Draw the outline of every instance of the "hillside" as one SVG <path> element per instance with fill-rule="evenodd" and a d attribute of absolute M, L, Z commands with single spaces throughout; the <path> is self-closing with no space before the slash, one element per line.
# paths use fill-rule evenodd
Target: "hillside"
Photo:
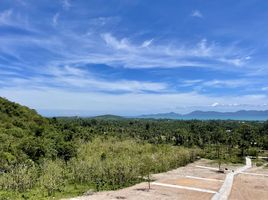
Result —
<path fill-rule="evenodd" d="M 33 126 L 39 126 L 46 125 L 48 124 L 48 120 L 44 118 L 36 112 L 36 111 L 7 100 L 7 99 L 0 97 L 0 123 L 1 121 L 0 127 L 5 127 L 7 124 L 12 127 L 7 127 L 10 128 L 15 127 L 23 129 L 27 129 L 29 130 L 33 128 Z M 22 123 L 25 125 L 30 125 L 28 126 L 24 126 L 20 123 Z"/>
<path fill-rule="evenodd" d="M 115 115 L 111 115 L 107 114 L 108 115 L 100 115 L 95 117 L 91 117 L 94 119 L 103 120 L 120 120 L 125 119 L 123 117 Z"/>
<path fill-rule="evenodd" d="M 17 163 L 26 162 L 30 161 L 30 160 L 38 162 L 43 158 L 51 158 L 57 156 L 64 156 L 66 152 L 66 148 L 67 144 L 62 135 L 49 120 L 41 116 L 35 111 L 19 104 L 11 102 L 4 98 L 0 98 L 0 171 L 4 171 L 8 169 L 11 165 L 16 165 Z"/>

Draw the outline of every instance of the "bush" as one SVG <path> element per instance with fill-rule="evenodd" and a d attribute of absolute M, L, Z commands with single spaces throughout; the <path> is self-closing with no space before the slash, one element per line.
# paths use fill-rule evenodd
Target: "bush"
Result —
<path fill-rule="evenodd" d="M 56 191 L 59 191 L 64 187 L 65 183 L 65 176 L 64 172 L 63 165 L 60 161 L 45 161 L 45 163 L 42 170 L 42 175 L 40 179 L 41 187 L 45 190 L 47 191 L 48 196 L 54 195 Z"/>
<path fill-rule="evenodd" d="M 106 137 L 105 139 L 101 138 L 97 138 L 85 144 L 81 143 L 76 157 L 68 161 L 58 160 L 44 160 L 40 164 L 40 168 L 28 165 L 20 165 L 16 166 L 9 172 L 0 175 L 0 186 L 2 190 L 9 190 L 23 192 L 36 186 L 35 189 L 42 191 L 48 196 L 55 196 L 57 192 L 62 192 L 68 189 L 70 185 L 78 187 L 82 185 L 86 185 L 90 188 L 95 188 L 96 191 L 105 190 L 113 190 L 129 186 L 147 180 L 150 188 L 151 174 L 165 171 L 182 166 L 196 159 L 198 153 L 198 149 L 188 149 L 180 147 L 168 145 L 155 145 L 146 143 L 142 143 L 132 140 L 118 140 L 118 138 Z"/>
<path fill-rule="evenodd" d="M 246 153 L 247 153 L 247 155 L 251 156 L 258 157 L 259 151 L 259 149 L 257 148 L 249 148 Z"/>
<path fill-rule="evenodd" d="M 38 175 L 37 171 L 38 172 L 37 168 L 32 162 L 32 165 L 22 164 L 14 166 L 10 171 L 1 175 L 0 176 L 0 188 L 3 190 L 12 190 L 22 192 L 27 190 L 33 188 L 37 180 Z"/>
<path fill-rule="evenodd" d="M 68 164 L 70 181 L 79 184 L 87 184 L 94 185 L 97 191 L 107 189 L 116 189 L 128 186 L 134 184 L 143 179 L 150 181 L 151 177 L 151 173 L 163 172 L 186 164 L 196 159 L 198 150 L 191 150 L 179 147 L 175 147 L 168 145 L 161 145 L 143 144 L 129 140 L 119 141 L 115 138 L 106 138 L 104 143 L 100 137 L 91 142 L 84 144 L 79 148 L 77 158 L 73 158 Z"/>
<path fill-rule="evenodd" d="M 263 165 L 265 163 L 261 162 L 256 162 L 256 166 L 259 167 Z"/>

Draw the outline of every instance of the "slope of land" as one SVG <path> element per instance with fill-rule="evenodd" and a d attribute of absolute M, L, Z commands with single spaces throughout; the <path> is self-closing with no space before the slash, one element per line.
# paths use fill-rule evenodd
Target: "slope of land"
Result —
<path fill-rule="evenodd" d="M 153 175 L 154 181 L 151 185 L 151 189 L 148 191 L 148 183 L 141 183 L 131 187 L 115 191 L 109 191 L 94 193 L 89 192 L 86 196 L 72 198 L 69 200 L 107 200 L 126 199 L 133 200 L 137 199 L 142 200 L 176 200 L 181 199 L 185 200 L 210 199 L 234 199 L 238 200 L 261 199 L 265 200 L 268 196 L 268 192 L 266 189 L 268 185 L 268 169 L 257 167 L 251 168 L 249 161 L 246 166 L 230 164 L 221 166 L 227 169 L 224 173 L 218 173 L 216 163 L 205 159 L 202 159 L 184 167 L 163 173 Z M 229 192 L 226 198 L 221 191 L 225 182 L 229 180 L 228 176 L 233 174 L 234 182 L 233 187 L 230 188 L 231 195 Z M 267 175 L 267 177 L 263 176 L 249 175 L 241 174 L 244 170 L 249 173 L 258 171 L 257 172 L 262 175 Z M 233 173 L 234 170 L 237 173 Z"/>
<path fill-rule="evenodd" d="M 72 200 L 105 200 L 128 199 L 133 200 L 137 199 L 144 200 L 155 200 L 190 199 L 208 199 L 212 198 L 213 194 L 217 192 L 220 188 L 226 175 L 221 173 L 217 173 L 217 164 L 209 160 L 203 159 L 195 162 L 184 167 L 181 167 L 174 170 L 163 173 L 153 175 L 154 182 L 150 184 L 152 189 L 148 190 L 148 183 L 144 182 L 131 187 L 115 191 L 111 191 L 95 193 L 93 195 L 83 196 L 70 199 Z M 236 169 L 241 165 L 223 165 L 223 167 L 228 167 L 231 169 Z M 213 169 L 205 169 L 198 166 L 207 166 Z"/>

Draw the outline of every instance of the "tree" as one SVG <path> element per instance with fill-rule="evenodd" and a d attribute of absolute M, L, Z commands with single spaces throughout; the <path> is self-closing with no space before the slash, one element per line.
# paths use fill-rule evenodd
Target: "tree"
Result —
<path fill-rule="evenodd" d="M 251 126 L 246 124 L 242 124 L 237 131 L 237 132 L 239 136 L 239 142 L 238 140 L 239 147 L 241 150 L 241 156 L 244 156 L 245 154 L 245 150 L 248 149 L 251 144 L 254 143 L 254 139 L 255 133 Z"/>
<path fill-rule="evenodd" d="M 147 154 L 147 153 L 144 155 L 142 155 L 140 167 L 140 172 L 142 177 L 146 177 L 146 180 L 148 184 L 148 190 L 152 189 L 151 188 L 151 174 L 153 166 L 153 158 L 151 154 Z"/>
<path fill-rule="evenodd" d="M 60 161 L 45 161 L 45 163 L 42 171 L 41 182 L 42 187 L 47 191 L 48 196 L 50 196 L 54 195 L 56 191 L 58 191 L 63 187 L 65 183 L 64 176 L 64 170 Z"/>

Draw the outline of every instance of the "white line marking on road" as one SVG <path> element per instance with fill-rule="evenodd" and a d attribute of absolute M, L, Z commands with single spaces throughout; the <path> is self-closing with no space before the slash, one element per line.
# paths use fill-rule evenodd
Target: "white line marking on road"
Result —
<path fill-rule="evenodd" d="M 169 184 L 159 183 L 154 182 L 151 184 L 155 185 L 167 187 L 177 188 L 179 189 L 183 189 L 195 191 L 202 192 L 210 193 L 214 194 L 218 192 L 215 191 L 204 189 L 199 188 L 191 187 L 176 185 Z"/>
<path fill-rule="evenodd" d="M 267 159 L 268 159 L 268 157 L 259 156 L 258 158 Z"/>
<path fill-rule="evenodd" d="M 214 181 L 221 182 L 225 182 L 223 180 L 215 179 L 206 178 L 200 177 L 190 176 L 186 176 L 186 178 L 196 179 L 201 180 Z"/>
<path fill-rule="evenodd" d="M 197 165 L 194 167 L 206 169 L 214 170 L 218 171 L 219 169 L 220 168 L 209 167 Z"/>
<path fill-rule="evenodd" d="M 263 176 L 268 177 L 268 174 L 260 174 L 256 173 L 244 172 L 240 172 L 240 174 L 250 175 L 257 176 Z"/>

